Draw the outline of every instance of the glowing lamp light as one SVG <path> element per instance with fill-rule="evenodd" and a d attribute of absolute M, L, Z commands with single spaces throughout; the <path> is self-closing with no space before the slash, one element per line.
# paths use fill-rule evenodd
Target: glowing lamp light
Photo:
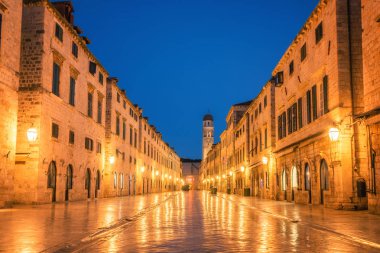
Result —
<path fill-rule="evenodd" d="M 241 172 L 244 172 L 245 169 L 244 166 L 241 166 Z"/>
<path fill-rule="evenodd" d="M 145 167 L 141 167 L 141 169 L 140 169 L 142 173 L 145 171 Z"/>
<path fill-rule="evenodd" d="M 231 172 L 230 170 L 229 175 L 232 176 L 233 174 L 232 170 Z"/>
<path fill-rule="evenodd" d="M 156 170 L 155 175 L 158 176 L 159 174 L 158 170 L 157 172 Z"/>
<path fill-rule="evenodd" d="M 169 176 L 170 181 L 172 178 L 172 176 Z"/>
<path fill-rule="evenodd" d="M 29 128 L 27 131 L 27 138 L 29 142 L 35 142 L 37 138 L 37 129 L 35 128 Z"/>
<path fill-rule="evenodd" d="M 335 128 L 330 128 L 329 131 L 329 137 L 332 142 L 334 142 L 338 141 L 339 137 L 339 129 Z"/>
<path fill-rule="evenodd" d="M 268 164 L 268 158 L 265 156 L 262 157 L 262 162 L 264 165 Z"/>
<path fill-rule="evenodd" d="M 110 156 L 109 158 L 109 162 L 110 164 L 114 164 L 115 161 L 115 157 L 114 156 Z"/>
<path fill-rule="evenodd" d="M 165 178 L 169 177 L 167 176 L 169 175 L 165 174 Z"/>

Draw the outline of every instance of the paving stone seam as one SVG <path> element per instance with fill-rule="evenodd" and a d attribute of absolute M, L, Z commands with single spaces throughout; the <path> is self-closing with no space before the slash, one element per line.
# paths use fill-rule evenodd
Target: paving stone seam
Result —
<path fill-rule="evenodd" d="M 124 217 L 114 222 L 112 222 L 108 225 L 104 227 L 98 228 L 96 232 L 94 232 L 87 236 L 79 240 L 68 242 L 64 242 L 46 249 L 40 252 L 55 252 L 59 253 L 70 252 L 82 252 L 87 248 L 95 244 L 100 243 L 106 239 L 110 238 L 132 224 L 137 221 L 143 216 L 150 212 L 165 202 L 177 195 L 177 193 L 171 194 L 160 202 L 146 207 L 137 212 L 134 216 Z"/>
<path fill-rule="evenodd" d="M 357 245 L 358 244 L 373 248 L 380 249 L 380 244 L 360 238 L 355 236 L 344 234 L 335 230 L 331 229 L 327 227 L 312 223 L 295 219 L 289 218 L 289 217 L 270 212 L 264 209 L 255 207 L 254 206 L 250 206 L 237 199 L 226 198 L 226 197 L 220 195 L 216 195 L 219 197 L 232 202 L 237 202 L 242 206 L 255 210 L 262 212 L 276 218 L 285 220 L 292 223 L 296 223 L 300 225 L 307 226 L 308 226 L 315 230 L 327 233 L 331 233 L 342 239 L 344 239 L 352 244 L 353 244 L 354 241 Z"/>

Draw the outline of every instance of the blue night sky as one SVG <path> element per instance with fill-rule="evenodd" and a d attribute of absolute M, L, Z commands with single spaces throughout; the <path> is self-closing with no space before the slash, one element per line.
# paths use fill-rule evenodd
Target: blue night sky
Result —
<path fill-rule="evenodd" d="M 144 109 L 144 115 L 149 117 L 150 123 L 156 126 L 163 136 L 181 157 L 200 158 L 202 143 L 202 116 L 209 112 L 214 115 L 216 143 L 226 125 L 225 118 L 232 104 L 249 100 L 256 96 L 265 82 L 270 78 L 272 70 L 317 4 L 318 0 L 301 1 L 297 0 L 170 0 L 73 0 L 75 12 L 75 23 L 83 29 L 84 33 L 92 42 L 90 48 L 112 76 L 118 77 L 120 88 L 126 89 L 128 97 Z"/>

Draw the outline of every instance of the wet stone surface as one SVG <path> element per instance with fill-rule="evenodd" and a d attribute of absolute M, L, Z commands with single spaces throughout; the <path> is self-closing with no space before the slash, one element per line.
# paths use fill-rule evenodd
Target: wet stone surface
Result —
<path fill-rule="evenodd" d="M 1 232 L 0 251 L 9 252 L 36 252 L 45 250 L 49 252 L 252 252 L 380 252 L 380 217 L 363 211 L 357 212 L 338 211 L 283 202 L 260 200 L 251 197 L 245 198 L 224 194 L 212 195 L 208 192 L 190 192 L 169 194 L 155 194 L 143 196 L 99 200 L 95 202 L 82 202 L 31 207 L 22 207 L 0 211 Z"/>

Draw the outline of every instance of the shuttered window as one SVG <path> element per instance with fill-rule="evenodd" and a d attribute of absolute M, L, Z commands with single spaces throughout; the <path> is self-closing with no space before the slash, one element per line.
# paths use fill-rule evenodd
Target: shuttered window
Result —
<path fill-rule="evenodd" d="M 52 89 L 52 93 L 56 95 L 57 96 L 59 96 L 59 92 L 60 76 L 60 67 L 57 63 L 53 63 L 53 76 Z"/>
<path fill-rule="evenodd" d="M 328 111 L 328 76 L 324 76 L 323 81 L 323 114 L 324 114 L 328 113 L 329 109 Z"/>
<path fill-rule="evenodd" d="M 70 105 L 74 106 L 75 104 L 75 92 L 76 80 L 74 78 L 70 77 L 70 86 L 69 101 Z"/>
<path fill-rule="evenodd" d="M 317 88 L 315 84 L 312 88 L 312 109 L 313 121 L 317 119 L 318 118 L 317 109 Z"/>

